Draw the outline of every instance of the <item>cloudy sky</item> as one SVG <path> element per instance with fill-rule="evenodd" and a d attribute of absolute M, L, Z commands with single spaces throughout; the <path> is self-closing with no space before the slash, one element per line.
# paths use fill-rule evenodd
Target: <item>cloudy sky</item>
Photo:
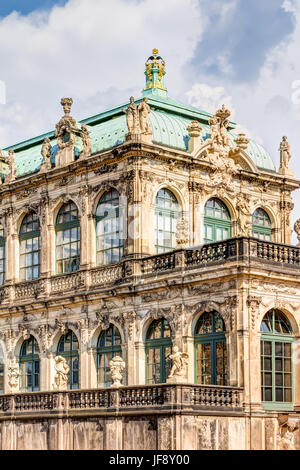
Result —
<path fill-rule="evenodd" d="M 61 113 L 59 101 L 62 96 L 72 96 L 74 100 L 72 114 L 79 120 L 124 102 L 132 94 L 138 98 L 144 85 L 144 63 L 154 47 L 159 49 L 167 64 L 166 84 L 171 97 L 213 113 L 223 102 L 231 107 L 234 119 L 254 139 L 266 147 L 278 167 L 279 163 L 279 145 L 283 135 L 287 135 L 292 147 L 292 168 L 300 180 L 300 0 L 71 0 L 0 0 L 0 147 L 5 147 L 53 129 Z M 295 196 L 294 220 L 300 217 L 300 190 Z"/>

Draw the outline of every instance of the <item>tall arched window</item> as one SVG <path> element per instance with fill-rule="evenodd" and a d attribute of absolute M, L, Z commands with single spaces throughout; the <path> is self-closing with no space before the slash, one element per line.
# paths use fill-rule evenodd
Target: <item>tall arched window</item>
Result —
<path fill-rule="evenodd" d="M 166 189 L 161 189 L 156 196 L 155 223 L 156 240 L 155 245 L 157 254 L 171 251 L 176 248 L 176 234 L 177 222 L 180 215 L 180 207 L 176 198 L 172 192 Z"/>
<path fill-rule="evenodd" d="M 147 384 L 165 383 L 170 373 L 172 364 L 169 358 L 172 349 L 171 332 L 169 324 L 165 319 L 160 319 L 152 322 L 148 330 L 146 338 L 146 380 Z"/>
<path fill-rule="evenodd" d="M 79 389 L 79 345 L 77 337 L 73 331 L 69 330 L 66 334 L 61 337 L 58 346 L 57 351 L 57 355 L 65 358 L 68 364 L 70 369 L 69 373 L 68 388 L 71 389 Z"/>
<path fill-rule="evenodd" d="M 266 408 L 279 407 L 280 409 L 289 408 L 293 400 L 293 385 L 292 362 L 292 348 L 293 338 L 291 325 L 283 313 L 277 310 L 271 310 L 264 318 L 261 325 L 261 370 L 262 392 L 262 400 Z"/>
<path fill-rule="evenodd" d="M 4 230 L 2 226 L 0 226 L 0 285 L 3 285 L 5 281 L 5 243 Z"/>
<path fill-rule="evenodd" d="M 215 198 L 213 198 L 207 202 L 205 206 L 204 217 L 204 244 L 220 241 L 228 239 L 232 236 L 231 223 L 231 219 L 230 214 L 225 204 L 221 201 Z"/>
<path fill-rule="evenodd" d="M 122 356 L 121 340 L 121 336 L 119 330 L 113 325 L 111 323 L 108 329 L 100 333 L 97 346 L 97 359 L 98 381 L 98 387 L 106 387 L 111 386 L 112 382 L 110 370 L 110 362 L 114 356 Z"/>
<path fill-rule="evenodd" d="M 57 274 L 68 273 L 73 272 L 78 270 L 80 265 L 80 225 L 77 206 L 72 201 L 62 206 L 58 214 L 56 222 L 56 270 Z"/>
<path fill-rule="evenodd" d="M 121 259 L 123 255 L 123 217 L 120 205 L 119 193 L 113 189 L 104 193 L 99 202 L 96 212 L 97 253 L 97 265 L 105 265 L 118 263 Z"/>
<path fill-rule="evenodd" d="M 268 241 L 272 241 L 272 226 L 270 218 L 266 212 L 263 209 L 259 208 L 254 213 L 252 219 L 252 233 L 253 237 L 263 240 Z"/>
<path fill-rule="evenodd" d="M 195 331 L 195 345 L 196 383 L 206 385 L 227 385 L 227 354 L 224 322 L 217 312 L 211 312 L 209 313 L 204 313 L 198 320 Z"/>
<path fill-rule="evenodd" d="M 39 349 L 38 344 L 34 337 L 30 335 L 30 338 L 24 341 L 21 348 L 19 360 L 20 366 L 20 388 L 22 392 L 34 392 L 40 390 L 40 366 Z"/>
<path fill-rule="evenodd" d="M 19 233 L 20 249 L 20 281 L 28 281 L 38 279 L 40 276 L 40 223 L 37 215 L 33 212 L 24 217 Z"/>

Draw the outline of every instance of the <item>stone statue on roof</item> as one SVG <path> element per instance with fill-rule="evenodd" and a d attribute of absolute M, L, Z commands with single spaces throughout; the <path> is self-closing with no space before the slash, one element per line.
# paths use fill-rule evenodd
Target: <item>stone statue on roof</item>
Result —
<path fill-rule="evenodd" d="M 148 100 L 145 96 L 142 101 L 138 107 L 139 118 L 140 124 L 140 129 L 142 134 L 148 134 L 152 135 L 152 131 L 149 119 L 149 117 L 151 110 L 149 105 L 148 104 Z"/>
<path fill-rule="evenodd" d="M 6 160 L 7 163 L 9 167 L 9 172 L 6 176 L 5 178 L 5 182 L 9 182 L 9 183 L 15 180 L 17 175 L 17 172 L 15 163 L 15 159 L 14 150 L 12 150 L 12 149 L 8 151 L 8 156 Z"/>
<path fill-rule="evenodd" d="M 291 169 L 289 169 L 289 164 L 291 157 L 291 148 L 286 136 L 283 136 L 282 141 L 280 145 L 279 152 L 280 150 L 280 167 L 279 172 L 280 174 L 294 176 L 294 175 Z"/>
<path fill-rule="evenodd" d="M 43 169 L 48 170 L 52 168 L 51 161 L 51 155 L 52 147 L 49 138 L 45 138 L 44 141 L 41 151 L 41 154 L 44 159 L 44 162 L 42 166 Z"/>
<path fill-rule="evenodd" d="M 91 155 L 92 151 L 91 142 L 90 133 L 87 126 L 84 124 L 82 124 L 81 129 L 81 137 L 83 144 L 83 151 L 81 152 L 81 156 L 86 157 L 92 156 Z"/>
<path fill-rule="evenodd" d="M 138 135 L 141 133 L 139 115 L 138 109 L 133 96 L 131 96 L 129 105 L 127 109 L 125 109 L 121 110 L 126 114 L 126 118 L 128 130 L 130 135 Z"/>
<path fill-rule="evenodd" d="M 152 131 L 150 123 L 149 117 L 151 110 L 147 98 L 143 98 L 142 102 L 138 106 L 135 104 L 134 97 L 130 97 L 130 102 L 128 108 L 122 110 L 126 115 L 127 126 L 129 131 L 126 137 L 126 140 L 141 140 L 147 143 L 151 143 L 152 139 Z"/>

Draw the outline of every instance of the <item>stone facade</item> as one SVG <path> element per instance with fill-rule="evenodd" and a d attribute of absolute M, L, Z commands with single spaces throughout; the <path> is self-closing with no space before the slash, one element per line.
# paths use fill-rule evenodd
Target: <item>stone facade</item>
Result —
<path fill-rule="evenodd" d="M 210 137 L 204 141 L 200 136 L 201 126 L 191 118 L 187 134 L 190 140 L 186 151 L 157 144 L 149 130 L 149 104 L 145 100 L 142 107 L 132 106 L 135 113 L 143 114 L 142 126 L 145 134 L 131 130 L 123 143 L 101 152 L 93 152 L 88 126 L 80 127 L 70 115 L 71 99 L 63 99 L 65 114 L 56 127 L 58 150 L 55 164 L 51 164 L 51 153 L 56 141 L 45 140 L 42 150 L 44 163 L 36 174 L 16 176 L 15 165 L 0 187 L 0 220 L 5 236 L 5 283 L 0 289 L 0 341 L 4 359 L 4 389 L 0 401 L 0 444 L 2 449 L 259 449 L 300 448 L 300 427 L 290 420 L 300 418 L 300 365 L 295 356 L 293 363 L 293 402 L 289 409 L 267 409 L 262 405 L 260 359 L 261 323 L 266 313 L 273 309 L 281 310 L 292 326 L 294 345 L 299 341 L 300 317 L 300 248 L 291 245 L 292 192 L 299 188 L 299 183 L 287 169 L 289 159 L 284 153 L 280 173 L 257 168 L 247 151 L 249 139 L 240 133 L 232 147 L 228 135 L 230 112 L 223 107 L 210 117 Z M 225 323 L 227 384 L 222 386 L 197 384 L 195 373 L 194 333 L 197 322 L 204 312 L 218 312 Z M 150 322 L 162 318 L 170 324 L 172 345 L 186 358 L 186 372 L 178 382 L 168 378 L 168 384 L 147 385 L 145 343 Z M 96 208 L 103 194 L 110 189 L 118 191 L 125 219 L 123 255 L 118 263 L 98 266 L 96 255 Z M 56 273 L 56 221 L 60 208 L 71 200 L 78 207 L 81 236 L 79 270 L 63 274 Z M 98 388 L 97 345 L 99 334 L 113 324 L 121 334 L 121 356 L 125 364 L 122 385 L 115 388 Z M 177 244 L 172 251 L 157 255 L 155 248 L 155 204 L 157 192 L 164 187 L 176 196 L 181 213 L 176 236 Z M 19 232 L 24 217 L 31 212 L 38 215 L 41 237 L 40 278 L 30 281 L 20 281 L 20 255 Z M 66 390 L 58 385 L 57 373 L 58 345 L 61 338 L 70 329 L 79 340 L 79 390 Z M 231 219 L 231 238 L 204 245 L 204 206 L 211 198 L 218 198 L 227 206 Z M 40 373 L 39 391 L 31 393 L 19 390 L 19 359 L 23 342 L 33 336 L 39 347 Z M 272 242 L 252 237 L 252 215 L 259 207 L 269 215 L 272 227 Z M 82 151 L 76 160 L 74 151 L 78 138 L 82 143 Z M 151 78 L 153 59 L 147 69 L 147 84 Z M 145 94 L 157 90 L 153 84 L 148 86 Z M 131 126 L 133 120 L 124 110 Z M 159 93 L 165 92 L 160 82 Z"/>

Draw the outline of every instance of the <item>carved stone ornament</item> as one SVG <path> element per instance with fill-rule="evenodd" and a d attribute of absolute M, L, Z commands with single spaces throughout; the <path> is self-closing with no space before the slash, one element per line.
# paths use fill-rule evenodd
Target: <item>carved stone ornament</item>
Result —
<path fill-rule="evenodd" d="M 242 133 L 240 133 L 237 138 L 236 138 L 234 142 L 235 142 L 238 148 L 242 150 L 247 150 L 250 139 L 246 137 L 246 134 Z"/>
<path fill-rule="evenodd" d="M 129 312 L 125 312 L 123 313 L 123 317 L 125 324 L 127 324 L 128 329 L 128 333 L 129 339 L 131 339 L 133 338 L 134 326 L 136 318 L 136 313 L 133 311 Z"/>
<path fill-rule="evenodd" d="M 71 98 L 62 98 L 61 103 L 63 107 L 65 115 L 64 115 L 56 126 L 55 136 L 57 139 L 57 144 L 59 149 L 56 158 L 56 166 L 63 166 L 71 163 L 75 158 L 74 154 L 74 150 L 76 135 L 79 135 L 79 131 L 77 128 L 76 120 L 70 116 L 70 112 L 73 101 Z"/>
<path fill-rule="evenodd" d="M 19 370 L 19 366 L 15 357 L 11 362 L 8 367 L 8 383 L 12 392 L 12 393 L 16 393 L 19 387 L 19 377 L 20 375 Z"/>
<path fill-rule="evenodd" d="M 70 369 L 66 359 L 61 356 L 57 356 L 56 358 L 55 356 L 55 367 L 54 388 L 57 390 L 61 391 L 65 391 L 67 390 L 69 374 Z"/>
<path fill-rule="evenodd" d="M 106 313 L 100 312 L 96 312 L 97 324 L 97 325 L 101 327 L 102 330 L 106 330 L 109 328 L 110 324 L 109 315 Z"/>
<path fill-rule="evenodd" d="M 115 356 L 110 362 L 110 368 L 112 380 L 113 382 L 111 386 L 114 387 L 120 387 L 122 386 L 121 381 L 123 377 L 122 373 L 124 370 L 126 365 L 122 358 L 119 356 Z"/>
<path fill-rule="evenodd" d="M 297 220 L 294 226 L 294 229 L 297 235 L 298 240 L 299 242 L 297 246 L 300 247 L 300 219 L 298 220 Z"/>
<path fill-rule="evenodd" d="M 168 358 L 172 360 L 172 366 L 170 374 L 168 378 L 169 379 L 173 378 L 174 377 L 185 377 L 187 373 L 187 367 L 189 363 L 189 355 L 186 353 L 180 352 L 178 347 L 174 345 L 173 349 L 173 353 Z"/>
<path fill-rule="evenodd" d="M 229 147 L 230 143 L 229 137 L 227 131 L 229 124 L 228 118 L 229 118 L 231 114 L 229 110 L 223 105 L 209 121 L 210 129 L 210 142 L 214 149 L 218 148 L 219 146 L 224 147 Z"/>
<path fill-rule="evenodd" d="M 177 222 L 176 234 L 176 238 L 177 246 L 180 248 L 185 248 L 189 241 L 188 236 L 189 231 L 188 230 L 187 223 L 184 218 L 185 217 L 181 217 Z"/>
<path fill-rule="evenodd" d="M 190 138 L 188 145 L 189 145 L 189 152 L 193 152 L 197 150 L 200 146 L 202 142 L 199 138 L 201 134 L 202 128 L 199 123 L 198 121 L 194 120 L 187 128 L 188 133 Z"/>
<path fill-rule="evenodd" d="M 299 428 L 300 421 L 298 417 L 290 416 L 279 417 L 279 431 L 277 437 L 277 450 L 289 451 L 290 450 L 295 450 L 295 433 Z"/>
<path fill-rule="evenodd" d="M 55 321 L 55 328 L 60 330 L 58 331 L 60 331 L 62 335 L 65 335 L 68 331 L 68 327 L 67 323 L 63 323 L 61 320 L 57 319 Z"/>

